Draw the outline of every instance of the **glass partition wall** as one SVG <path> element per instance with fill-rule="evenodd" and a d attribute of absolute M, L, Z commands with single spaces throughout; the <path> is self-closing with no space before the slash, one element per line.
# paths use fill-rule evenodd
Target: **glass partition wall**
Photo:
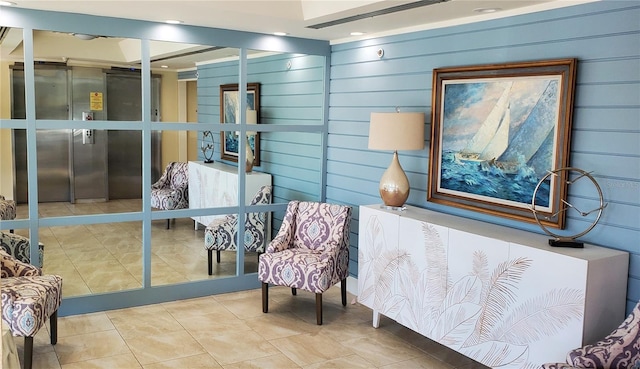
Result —
<path fill-rule="evenodd" d="M 62 316 L 260 287 L 256 276 L 258 251 L 239 252 L 226 249 L 212 252 L 211 273 L 205 241 L 207 227 L 233 217 L 243 220 L 233 223 L 234 234 L 244 234 L 249 218 L 265 219 L 264 246 L 278 230 L 288 200 L 324 200 L 326 141 L 327 128 L 325 119 L 329 45 L 324 41 L 292 39 L 233 31 L 68 14 L 49 18 L 48 13 L 3 7 L 0 25 L 20 36 L 10 49 L 15 58 L 2 60 L 2 73 L 10 76 L 11 86 L 3 85 L 2 106 L 0 129 L 3 145 L 0 170 L 3 178 L 11 178 L 10 184 L 0 183 L 3 191 L 11 191 L 18 204 L 18 218 L 0 225 L 1 232 L 11 230 L 32 240 L 31 256 L 37 256 L 37 243 L 44 244 L 44 271 L 64 276 Z M 151 189 L 171 162 L 208 166 L 230 173 L 234 181 L 224 184 L 219 180 L 189 187 L 195 200 L 225 187 L 221 201 L 192 203 L 185 207 L 152 208 Z M 266 203 L 251 204 L 258 176 L 272 186 L 271 199 Z M 225 120 L 224 90 L 234 84 L 237 101 L 234 121 Z M 250 154 L 257 159 L 248 173 L 244 163 Z M 10 39 L 6 38 L 0 44 L 4 58 Z M 259 105 L 249 102 L 248 97 L 258 97 Z M 258 110 L 255 118 L 246 110 Z M 189 175 L 188 184 L 199 180 Z M 223 132 L 231 133 L 228 143 Z M 9 136 L 10 150 L 4 149 Z M 236 243 L 247 241 L 241 236 Z"/>

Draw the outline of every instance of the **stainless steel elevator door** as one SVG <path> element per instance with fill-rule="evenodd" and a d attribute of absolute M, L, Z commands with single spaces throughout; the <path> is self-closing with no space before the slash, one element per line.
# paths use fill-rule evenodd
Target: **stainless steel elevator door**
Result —
<path fill-rule="evenodd" d="M 84 129 L 73 129 L 73 197 L 75 201 L 98 200 L 108 200 L 107 181 L 108 174 L 107 169 L 107 130 L 91 130 L 92 140 L 83 140 Z M 94 120 L 105 120 L 106 112 L 102 110 L 91 111 L 90 96 L 96 92 L 103 93 L 105 88 L 105 75 L 101 69 L 84 67 L 72 67 L 72 115 L 74 120 L 83 120 L 83 113 L 90 112 Z"/>
<path fill-rule="evenodd" d="M 71 130 L 62 129 L 60 130 L 38 130 L 36 134 L 37 161 L 38 171 L 38 202 L 70 201 L 70 168 L 69 163 Z M 65 120 L 69 119 L 68 90 L 67 68 L 35 68 L 35 77 L 36 119 L 42 119 Z M 15 155 L 16 179 L 16 198 L 19 204 L 28 202 L 27 169 L 26 157 L 22 155 Z M 25 107 L 24 94 L 14 93 L 13 110 L 14 119 L 25 118 Z M 15 144 L 14 153 L 26 153 L 27 142 L 24 130 L 16 130 L 14 134 Z M 16 88 L 24 90 L 24 71 L 13 69 L 13 77 L 14 92 Z"/>
<path fill-rule="evenodd" d="M 142 135 L 140 131 L 118 130 L 109 130 L 108 135 L 108 187 L 109 199 L 129 199 L 142 197 Z M 128 73 L 107 73 L 107 115 L 109 120 L 116 121 L 142 121 L 142 92 L 140 74 L 134 72 Z M 161 162 L 160 131 L 152 131 L 151 154 L 152 182 L 156 181 L 162 173 Z M 152 79 L 151 103 L 152 113 L 152 120 L 159 121 L 160 78 L 155 76 Z"/>
<path fill-rule="evenodd" d="M 109 130 L 108 135 L 108 187 L 110 199 L 120 199 L 141 198 L 142 194 L 142 136 L 140 131 L 134 130 Z M 142 98 L 141 79 L 139 74 L 135 73 L 118 74 L 114 73 L 107 73 L 107 115 L 109 120 L 116 121 L 142 121 Z"/>

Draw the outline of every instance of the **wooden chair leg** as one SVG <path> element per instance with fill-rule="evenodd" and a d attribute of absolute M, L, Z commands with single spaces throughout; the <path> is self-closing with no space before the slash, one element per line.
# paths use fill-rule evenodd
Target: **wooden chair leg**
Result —
<path fill-rule="evenodd" d="M 264 283 L 263 281 L 262 286 L 262 307 L 263 313 L 267 313 L 268 311 L 268 283 Z"/>
<path fill-rule="evenodd" d="M 221 251 L 220 250 L 216 250 L 216 259 L 217 263 L 220 263 L 221 253 Z"/>
<path fill-rule="evenodd" d="M 341 282 L 341 289 L 342 305 L 345 306 L 346 306 L 347 302 L 347 280 L 345 279 L 344 278 Z"/>
<path fill-rule="evenodd" d="M 167 219 L 167 225 L 166 229 L 170 229 L 170 219 Z"/>
<path fill-rule="evenodd" d="M 296 296 L 297 294 L 297 289 L 295 288 L 291 288 L 292 294 L 292 295 Z"/>
<path fill-rule="evenodd" d="M 56 345 L 57 343 L 57 310 L 50 316 L 49 320 L 50 326 L 50 341 L 52 345 Z"/>
<path fill-rule="evenodd" d="M 323 316 L 322 309 L 322 294 L 320 293 L 316 293 L 316 311 L 317 325 L 322 325 L 323 323 L 323 319 L 322 314 Z"/>
<path fill-rule="evenodd" d="M 23 356 L 24 369 L 32 369 L 33 344 L 33 337 L 25 337 L 24 342 L 24 358 Z"/>
<path fill-rule="evenodd" d="M 213 251 L 211 250 L 207 250 L 208 252 L 208 275 L 212 275 L 212 255 Z"/>

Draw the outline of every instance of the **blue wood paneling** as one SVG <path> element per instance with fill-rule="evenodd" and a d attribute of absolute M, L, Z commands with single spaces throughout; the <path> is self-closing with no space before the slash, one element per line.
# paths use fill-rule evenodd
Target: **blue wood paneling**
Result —
<path fill-rule="evenodd" d="M 247 61 L 247 82 L 252 83 L 260 83 L 260 123 L 266 125 L 280 125 L 287 124 L 292 126 L 292 132 L 262 132 L 260 144 L 261 165 L 254 170 L 267 172 L 272 175 L 274 188 L 274 201 L 285 202 L 291 199 L 300 199 L 299 194 L 304 194 L 304 198 L 319 199 L 322 150 L 321 133 L 295 132 L 295 125 L 323 125 L 323 115 L 324 57 L 286 54 L 261 56 L 256 55 Z M 230 62 L 202 65 L 198 67 L 198 122 L 220 122 L 219 91 L 220 84 L 237 83 L 238 64 L 235 60 Z M 215 160 L 220 160 L 219 145 L 219 135 L 214 135 L 216 142 Z M 288 69 L 288 61 L 292 69 Z"/>
<path fill-rule="evenodd" d="M 392 111 L 396 105 L 405 111 L 421 111 L 426 114 L 425 141 L 429 146 L 430 129 L 432 74 L 434 68 L 464 65 L 496 64 L 527 60 L 578 58 L 578 69 L 570 161 L 571 165 L 593 172 L 608 204 L 598 225 L 583 237 L 584 241 L 631 252 L 628 288 L 628 306 L 633 307 L 640 297 L 640 138 L 640 3 L 624 1 L 603 1 L 513 17 L 347 43 L 332 45 L 327 178 L 327 200 L 355 206 L 379 202 L 378 181 L 390 160 L 390 152 L 367 151 L 369 116 L 373 111 Z M 541 233 L 537 225 L 513 221 L 426 202 L 429 149 L 420 151 L 400 153 L 400 160 L 410 179 L 412 189 L 409 201 L 412 205 Z M 588 208 L 596 203 L 592 191 L 583 184 L 568 188 L 571 203 Z M 567 232 L 584 229 L 585 221 L 572 213 L 567 219 Z M 350 273 L 357 273 L 357 251 L 351 250 Z M 384 48 L 384 57 L 379 59 L 375 53 L 378 48 Z"/>

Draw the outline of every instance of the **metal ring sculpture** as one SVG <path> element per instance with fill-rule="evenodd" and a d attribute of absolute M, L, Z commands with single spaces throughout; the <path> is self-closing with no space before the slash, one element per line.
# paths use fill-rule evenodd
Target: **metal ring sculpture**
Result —
<path fill-rule="evenodd" d="M 560 242 L 572 243 L 576 239 L 586 234 L 593 229 L 600 219 L 603 210 L 608 204 L 604 202 L 603 195 L 600 187 L 590 173 L 580 169 L 572 167 L 566 167 L 551 171 L 550 171 L 539 181 L 534 190 L 532 198 L 531 210 L 537 223 L 546 234 L 555 238 L 555 241 Z M 562 236 L 549 231 L 541 222 L 537 212 L 535 203 L 537 193 L 542 183 L 551 176 L 556 176 L 560 171 L 575 172 L 579 173 L 579 176 L 573 180 L 566 180 L 569 185 L 584 177 L 588 178 L 592 183 L 597 191 L 599 199 L 599 207 L 586 212 L 582 212 L 569 203 L 564 200 L 562 200 L 564 207 L 553 215 L 555 215 L 569 209 L 575 209 L 583 217 L 588 216 L 597 210 L 597 215 L 595 219 L 584 231 L 568 236 Z M 550 217 L 544 217 L 548 220 Z M 550 244 L 553 242 L 550 239 Z"/>
<path fill-rule="evenodd" d="M 213 135 L 211 131 L 204 131 L 202 140 L 201 145 L 201 150 L 203 154 L 205 160 L 203 161 L 206 163 L 212 163 L 213 161 L 212 159 L 214 151 L 214 140 Z M 207 143 L 207 138 L 210 142 L 211 143 Z"/>

